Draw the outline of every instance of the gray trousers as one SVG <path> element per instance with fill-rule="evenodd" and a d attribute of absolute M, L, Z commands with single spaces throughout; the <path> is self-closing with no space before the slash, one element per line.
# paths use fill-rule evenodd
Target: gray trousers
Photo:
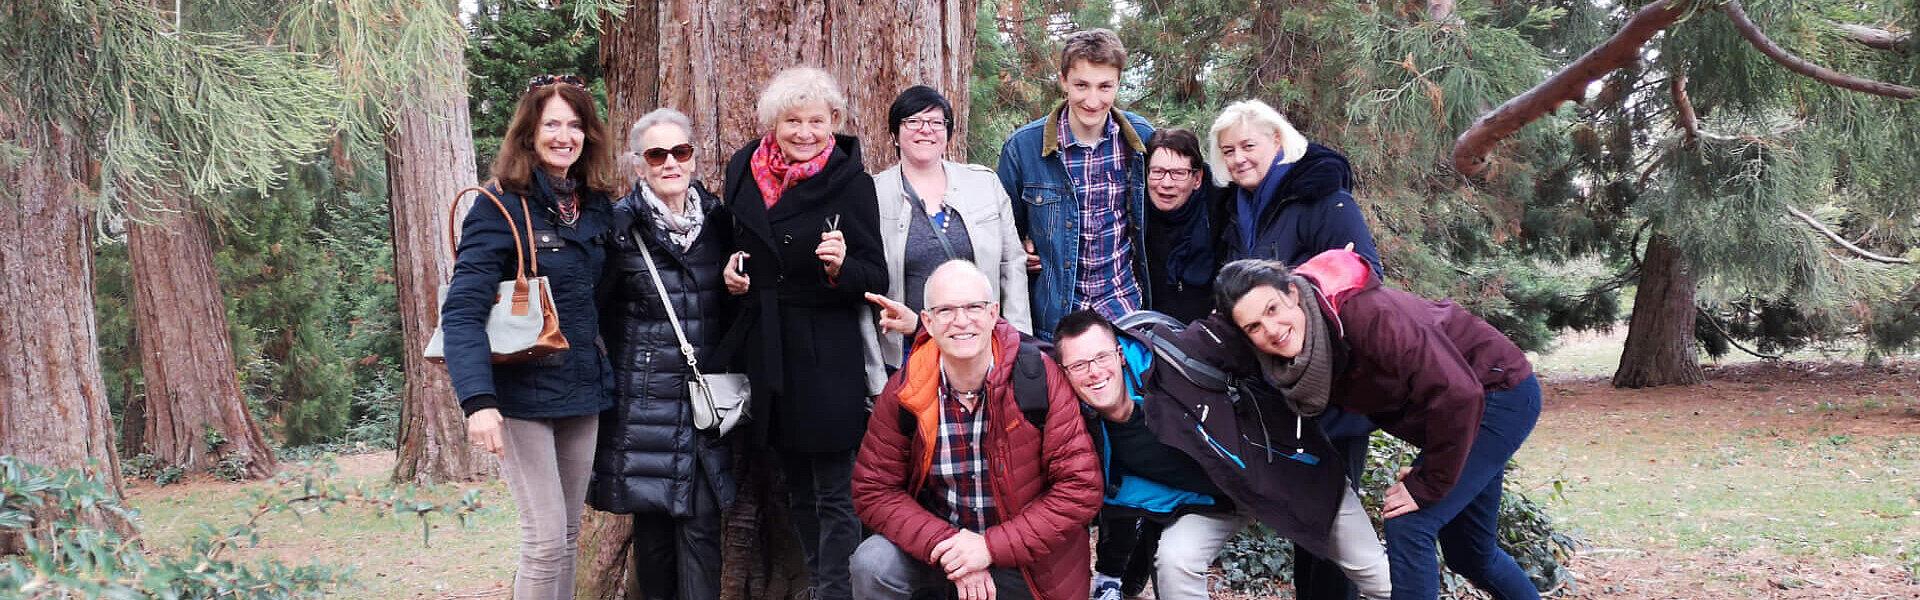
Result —
<path fill-rule="evenodd" d="M 503 470 L 517 507 L 521 534 L 520 556 L 514 582 L 515 600 L 571 600 L 574 596 L 575 561 L 577 539 L 596 443 L 598 414 L 554 419 L 504 419 L 502 427 L 504 445 Z"/>
<path fill-rule="evenodd" d="M 1184 515 L 1163 529 L 1155 559 L 1155 597 L 1161 600 L 1209 599 L 1208 568 L 1218 552 L 1233 535 L 1253 522 L 1252 517 L 1234 514 L 1209 515 L 1196 513 Z M 1310 549 L 1339 566 L 1363 598 L 1384 600 L 1391 595 L 1391 581 L 1386 554 L 1357 495 L 1351 488 L 1343 487 L 1344 496 L 1331 528 L 1330 547 Z"/>
<path fill-rule="evenodd" d="M 851 560 L 851 578 L 854 600 L 905 600 L 909 598 L 954 598 L 955 592 L 943 569 L 909 555 L 883 536 L 872 535 L 859 545 Z M 1030 600 L 1034 597 L 1019 569 L 992 566 L 989 570 L 993 578 L 996 598 L 1002 600 Z"/>

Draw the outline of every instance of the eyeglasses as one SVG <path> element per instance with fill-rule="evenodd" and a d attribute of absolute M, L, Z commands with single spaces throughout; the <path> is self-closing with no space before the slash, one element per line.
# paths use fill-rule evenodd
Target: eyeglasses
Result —
<path fill-rule="evenodd" d="M 658 147 L 650 148 L 639 154 L 652 166 L 661 166 L 669 156 L 679 163 L 686 163 L 693 157 L 694 149 L 691 144 L 683 143 L 670 148 L 662 148 Z"/>
<path fill-rule="evenodd" d="M 1100 352 L 1087 359 L 1067 364 L 1062 367 L 1072 375 L 1079 376 L 1086 375 L 1095 364 L 1104 367 L 1109 367 L 1115 364 L 1119 358 L 1119 348 Z"/>
<path fill-rule="evenodd" d="M 1195 169 L 1184 169 L 1178 168 L 1174 169 L 1154 168 L 1150 168 L 1148 174 L 1148 180 L 1155 180 L 1165 178 L 1177 182 L 1184 182 L 1191 178 L 1199 170 Z"/>
<path fill-rule="evenodd" d="M 901 124 L 904 128 L 912 130 L 922 130 L 926 129 L 943 130 L 948 124 L 947 120 L 940 118 L 932 118 L 924 119 L 916 116 L 904 119 Z"/>
<path fill-rule="evenodd" d="M 939 324 L 952 324 L 962 313 L 969 319 L 977 319 L 987 314 L 988 310 L 994 303 L 990 301 L 976 301 L 963 304 L 932 307 L 925 309 L 929 322 Z"/>
<path fill-rule="evenodd" d="M 530 92 L 537 89 L 558 83 L 568 84 L 582 89 L 586 87 L 585 81 L 577 75 L 566 74 L 562 75 L 544 74 L 532 77 L 525 92 Z"/>

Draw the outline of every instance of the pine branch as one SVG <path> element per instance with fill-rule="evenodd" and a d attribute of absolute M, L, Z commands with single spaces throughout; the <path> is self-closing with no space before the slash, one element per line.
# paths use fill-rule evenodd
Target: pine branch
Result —
<path fill-rule="evenodd" d="M 1849 23 L 1831 22 L 1827 24 L 1853 41 L 1870 48 L 1905 54 L 1912 37 L 1911 32 L 1897 32 L 1871 26 Z"/>
<path fill-rule="evenodd" d="M 1741 35 L 1771 60 L 1794 72 L 1834 86 L 1864 93 L 1901 99 L 1913 99 L 1920 96 L 1920 90 L 1903 86 L 1860 78 L 1832 71 L 1789 53 L 1767 37 L 1749 17 L 1738 0 L 1727 0 L 1721 7 Z"/>
<path fill-rule="evenodd" d="M 1685 132 L 1687 145 L 1691 145 L 1700 135 L 1697 117 L 1686 89 L 1686 76 L 1682 73 L 1676 72 L 1670 79 L 1670 88 L 1676 113 L 1675 118 L 1676 124 Z"/>
<path fill-rule="evenodd" d="M 1784 357 L 1780 355 L 1772 355 L 1764 354 L 1748 348 L 1738 342 L 1733 336 L 1720 326 L 1710 313 L 1697 307 L 1696 311 L 1727 341 L 1734 347 L 1748 354 L 1758 358 L 1769 360 L 1778 360 Z"/>
<path fill-rule="evenodd" d="M 1534 88 L 1508 101 L 1476 120 L 1474 125 L 1456 139 L 1452 159 L 1455 168 L 1466 176 L 1475 177 L 1485 172 L 1489 165 L 1488 156 L 1498 143 L 1532 122 L 1552 112 L 1563 102 L 1582 100 L 1589 84 L 1639 58 L 1640 49 L 1657 34 L 1689 14 L 1692 4 L 1687 0 L 1659 0 L 1641 9 L 1613 36 Z"/>
<path fill-rule="evenodd" d="M 1878 254 L 1864 249 L 1850 242 L 1827 227 L 1811 216 L 1789 203 L 1786 207 L 1788 213 L 1799 219 L 1837 244 L 1862 258 L 1888 264 L 1912 264 L 1913 260 L 1900 257 L 1891 257 Z"/>

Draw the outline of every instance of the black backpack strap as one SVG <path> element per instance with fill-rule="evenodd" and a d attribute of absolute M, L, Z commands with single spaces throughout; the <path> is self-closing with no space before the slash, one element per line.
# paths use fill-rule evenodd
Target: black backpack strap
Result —
<path fill-rule="evenodd" d="M 1185 326 L 1170 316 L 1160 312 L 1143 310 L 1129 313 L 1114 322 L 1122 334 L 1147 344 L 1156 356 L 1190 382 L 1204 389 L 1215 391 L 1225 391 L 1230 389 L 1233 379 L 1224 372 L 1209 364 L 1192 358 L 1172 342 L 1165 334 L 1182 331 Z"/>
<path fill-rule="evenodd" d="M 1047 372 L 1045 368 L 1045 358 L 1052 348 L 1050 343 L 1023 334 L 1015 360 L 1011 380 L 1017 404 L 1029 422 L 1037 429 L 1044 432 L 1049 409 Z"/>

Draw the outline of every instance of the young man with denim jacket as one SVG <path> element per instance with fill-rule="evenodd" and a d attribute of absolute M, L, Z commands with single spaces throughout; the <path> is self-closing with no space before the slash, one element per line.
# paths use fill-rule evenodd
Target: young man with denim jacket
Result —
<path fill-rule="evenodd" d="M 1145 143 L 1154 131 L 1144 118 L 1114 107 L 1126 55 L 1123 45 L 1111 30 L 1095 29 L 1070 35 L 1062 48 L 1060 86 L 1066 99 L 1041 118 L 1015 130 L 1003 147 L 997 172 L 1009 197 L 1014 199 L 1015 222 L 1029 253 L 1028 270 L 1038 276 L 1029 288 L 1034 332 L 1048 338 L 1056 323 L 1069 312 L 1089 308 L 1111 319 L 1148 306 L 1145 234 Z"/>

